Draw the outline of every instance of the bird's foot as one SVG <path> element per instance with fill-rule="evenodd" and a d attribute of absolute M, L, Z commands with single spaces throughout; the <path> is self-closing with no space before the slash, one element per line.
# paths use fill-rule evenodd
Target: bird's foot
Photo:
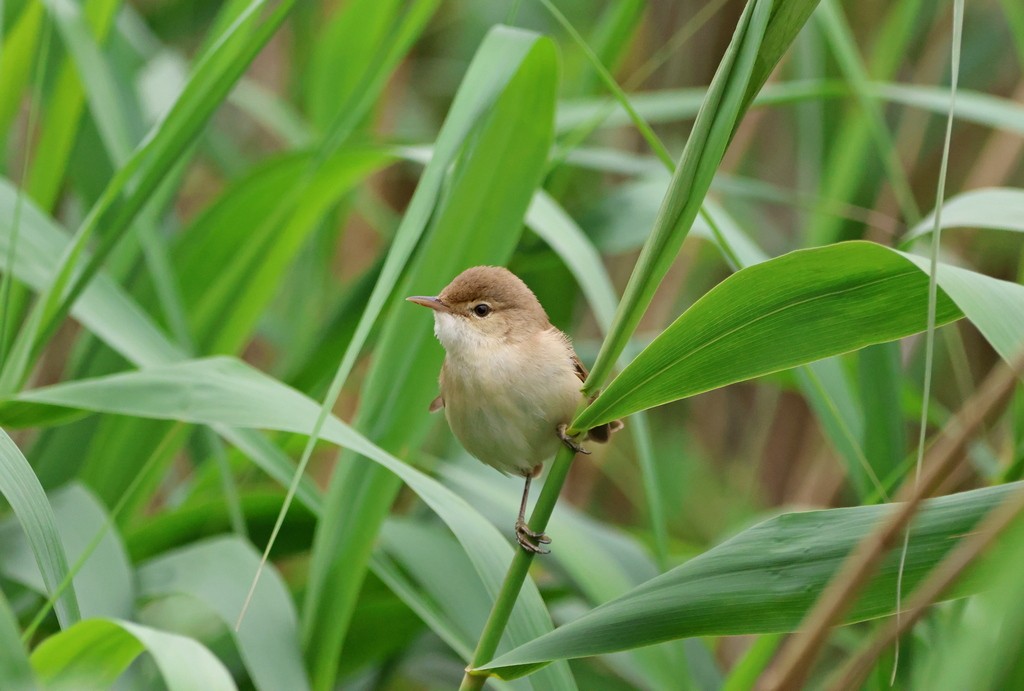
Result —
<path fill-rule="evenodd" d="M 529 552 L 536 554 L 548 554 L 551 550 L 543 549 L 540 545 L 551 543 L 551 539 L 546 534 L 533 531 L 521 520 L 517 520 L 515 527 L 516 538 L 520 546 Z"/>
<path fill-rule="evenodd" d="M 562 442 L 576 453 L 580 453 L 588 456 L 591 452 L 587 450 L 572 437 L 567 434 L 567 424 L 562 423 L 557 428 L 557 433 Z"/>

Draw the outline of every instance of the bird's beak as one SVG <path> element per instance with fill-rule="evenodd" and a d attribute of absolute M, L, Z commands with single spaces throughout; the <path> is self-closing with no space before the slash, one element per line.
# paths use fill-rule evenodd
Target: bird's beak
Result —
<path fill-rule="evenodd" d="M 450 312 L 450 308 L 441 301 L 438 297 L 430 296 L 412 296 L 405 298 L 409 301 L 419 305 L 424 306 L 439 312 Z"/>

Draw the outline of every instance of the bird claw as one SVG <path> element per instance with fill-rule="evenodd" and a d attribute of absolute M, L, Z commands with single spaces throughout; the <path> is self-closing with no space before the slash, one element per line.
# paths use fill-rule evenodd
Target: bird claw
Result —
<path fill-rule="evenodd" d="M 546 534 L 533 531 L 521 520 L 516 522 L 515 527 L 516 538 L 520 546 L 529 552 L 536 554 L 549 554 L 550 550 L 543 549 L 540 545 L 551 543 L 551 539 Z"/>
<path fill-rule="evenodd" d="M 567 434 L 567 425 L 563 423 L 557 427 L 557 433 L 560 439 L 564 444 L 575 452 L 586 455 L 590 455 L 591 452 L 587 450 L 572 437 Z"/>

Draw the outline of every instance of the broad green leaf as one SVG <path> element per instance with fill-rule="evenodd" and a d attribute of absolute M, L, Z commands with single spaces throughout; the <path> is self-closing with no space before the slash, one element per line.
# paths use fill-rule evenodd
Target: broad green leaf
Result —
<path fill-rule="evenodd" d="M 141 565 L 138 571 L 140 595 L 147 598 L 156 598 L 174 595 L 188 595 L 200 601 L 218 617 L 230 631 L 255 687 L 261 690 L 292 689 L 299 691 L 309 688 L 300 653 L 296 616 L 292 599 L 280 575 L 270 568 L 260 580 L 253 604 L 239 631 L 234 631 L 234 624 L 245 597 L 249 581 L 259 562 L 259 554 L 248 544 L 235 537 L 221 537 L 190 544 L 183 548 L 160 556 Z"/>
<path fill-rule="evenodd" d="M 61 540 L 69 560 L 78 569 L 73 580 L 75 594 L 83 617 L 130 617 L 135 605 L 134 573 L 119 535 L 114 531 L 105 530 L 109 519 L 105 509 L 87 489 L 78 484 L 72 484 L 51 493 L 50 498 Z M 6 577 L 21 583 L 45 596 L 49 594 L 27 541 L 23 538 L 14 521 L 5 521 L 0 527 L 0 542 L 4 556 L 0 569 Z M 90 553 L 80 567 L 77 563 L 88 548 Z M 96 546 L 91 544 L 102 534 Z"/>
<path fill-rule="evenodd" d="M 36 691 L 40 688 L 35 679 L 30 665 L 28 655 L 22 643 L 17 621 L 3 592 L 0 590 L 0 680 L 8 691 Z"/>
<path fill-rule="evenodd" d="M 1024 347 L 1024 319 L 1016 319 L 1015 315 L 1024 314 L 1024 285 L 1001 280 L 959 267 L 939 263 L 936 279 L 940 292 L 945 292 L 1004 360 L 1011 365 Z M 929 260 L 924 257 L 903 253 L 897 253 L 914 263 L 923 273 L 929 271 Z"/>
<path fill-rule="evenodd" d="M 729 384 L 915 333 L 924 329 L 927 300 L 927 276 L 891 250 L 871 243 L 855 242 L 798 251 L 739 271 L 708 292 L 651 343 L 574 422 L 574 427 L 587 428 L 637 411 Z M 962 316 L 948 297 L 940 295 L 938 323 L 945 323 Z"/>
<path fill-rule="evenodd" d="M 307 397 L 239 361 L 224 357 L 215 357 L 64 384 L 25 392 L 0 406 L 0 421 L 12 410 L 25 419 L 43 420 L 56 406 L 168 420 L 179 420 L 198 424 L 267 429 L 307 434 L 318 414 L 320 406 Z M 466 552 L 490 596 L 498 592 L 513 551 L 507 539 L 457 495 L 429 476 L 391 455 L 336 418 L 329 417 L 321 438 L 362 455 L 402 479 L 450 528 Z M 509 635 L 514 645 L 550 631 L 550 620 L 534 583 L 528 580 L 510 622 Z M 573 684 L 566 671 L 556 671 L 551 677 L 561 686 Z"/>
<path fill-rule="evenodd" d="M 89 619 L 44 640 L 32 653 L 31 662 L 38 676 L 48 688 L 91 689 L 110 688 L 118 678 L 139 655 L 147 651 L 154 660 L 168 691 L 222 691 L 234 691 L 236 687 L 230 675 L 221 662 L 207 649 L 193 639 L 161 631 L 130 622 L 113 619 Z"/>
<path fill-rule="evenodd" d="M 959 227 L 978 228 L 1024 232 L 1024 190 L 1008 188 L 985 188 L 970 191 L 957 195 L 945 201 L 942 208 L 941 225 L 942 229 Z M 931 213 L 906 234 L 901 244 L 907 247 L 917 239 L 934 231 L 934 213 Z"/>
<path fill-rule="evenodd" d="M 47 593 L 52 593 L 68 572 L 68 562 L 52 507 L 28 462 L 6 432 L 0 429 L 0 492 L 10 505 L 17 520 L 24 532 L 43 580 Z M 74 586 L 66 589 L 56 603 L 56 613 L 62 628 L 68 628 L 81 618 Z"/>
<path fill-rule="evenodd" d="M 581 657 L 644 646 L 674 638 L 710 635 L 737 635 L 793 631 L 853 547 L 894 509 L 891 504 L 783 514 L 746 530 L 718 546 L 544 636 L 497 659 L 484 667 L 508 679 L 527 673 L 550 660 Z M 985 514 L 1022 485 L 1017 483 L 956 494 L 926 501 L 914 522 L 904 572 L 904 586 L 909 592 Z M 860 621 L 892 613 L 900 549 L 891 549 L 882 565 L 846 616 L 845 622 Z M 961 582 L 948 597 L 960 597 L 976 591 L 977 583 Z"/>

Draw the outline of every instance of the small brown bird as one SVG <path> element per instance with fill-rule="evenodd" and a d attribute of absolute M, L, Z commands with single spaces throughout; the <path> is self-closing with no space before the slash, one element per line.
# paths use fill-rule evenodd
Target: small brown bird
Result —
<path fill-rule="evenodd" d="M 547 535 L 531 530 L 525 523 L 525 512 L 532 478 L 537 476 L 562 442 L 578 453 L 590 453 L 565 432 L 582 400 L 581 385 L 588 375 L 566 335 L 552 325 L 537 298 L 524 282 L 504 267 L 478 266 L 463 271 L 435 297 L 415 296 L 406 299 L 434 310 L 434 332 L 447 353 L 440 375 L 440 395 L 430 406 L 431 413 L 443 407 L 447 421 L 456 437 L 473 456 L 505 474 L 517 474 L 526 479 L 515 532 L 519 545 L 532 553 L 548 553 L 539 545 L 551 543 Z M 624 424 L 619 420 L 588 430 L 582 437 L 603 443 Z"/>

